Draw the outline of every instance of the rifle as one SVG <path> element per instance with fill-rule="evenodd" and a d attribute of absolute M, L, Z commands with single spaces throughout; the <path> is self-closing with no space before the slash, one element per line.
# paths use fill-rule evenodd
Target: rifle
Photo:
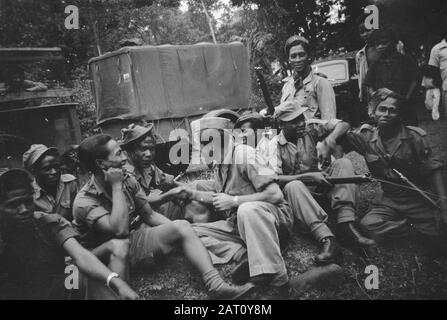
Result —
<path fill-rule="evenodd" d="M 260 67 L 255 67 L 255 72 L 259 81 L 260 86 L 264 99 L 265 102 L 267 106 L 267 115 L 273 115 L 275 110 L 275 109 L 272 102 L 270 94 L 268 90 L 266 82 L 262 72 L 263 69 Z"/>
<path fill-rule="evenodd" d="M 326 179 L 329 183 L 334 184 L 351 184 L 351 183 L 355 184 L 368 183 L 373 181 L 373 180 L 370 176 L 366 175 L 354 175 L 356 176 L 338 177 L 326 177 Z"/>

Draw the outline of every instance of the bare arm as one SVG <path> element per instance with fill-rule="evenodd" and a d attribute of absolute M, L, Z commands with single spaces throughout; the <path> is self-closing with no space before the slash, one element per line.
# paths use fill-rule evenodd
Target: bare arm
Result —
<path fill-rule="evenodd" d="M 171 222 L 172 221 L 159 213 L 153 211 L 148 203 L 147 203 L 142 207 L 141 211 L 142 210 L 141 216 L 143 220 L 147 225 L 152 226 L 156 226 Z"/>
<path fill-rule="evenodd" d="M 283 187 L 284 186 L 289 183 L 296 180 L 296 181 L 300 181 L 307 185 L 324 185 L 331 186 L 331 184 L 325 179 L 326 175 L 322 172 L 307 172 L 309 173 L 305 173 L 296 175 L 279 175 L 277 178 L 278 184 Z"/>
<path fill-rule="evenodd" d="M 242 204 L 246 202 L 261 201 L 268 202 L 274 204 L 278 204 L 284 200 L 283 195 L 279 187 L 276 183 L 272 183 L 267 186 L 263 191 L 255 193 L 248 195 L 237 196 L 232 196 L 223 193 L 213 194 L 213 204 L 216 210 L 220 211 L 224 211 L 236 208 Z"/>
<path fill-rule="evenodd" d="M 113 272 L 103 264 L 97 257 L 80 245 L 76 239 L 71 238 L 63 243 L 63 248 L 73 259 L 77 267 L 85 274 L 89 277 L 105 284 L 108 276 Z M 122 280 L 119 278 L 113 278 L 110 282 L 110 286 L 113 290 L 121 299 L 128 300 L 133 300 L 138 299 L 138 295 Z"/>

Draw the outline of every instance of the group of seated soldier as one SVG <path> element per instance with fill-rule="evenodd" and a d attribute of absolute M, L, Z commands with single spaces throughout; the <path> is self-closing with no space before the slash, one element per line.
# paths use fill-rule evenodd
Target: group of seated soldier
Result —
<path fill-rule="evenodd" d="M 447 220 L 447 198 L 441 175 L 442 163 L 433 155 L 422 129 L 403 125 L 400 115 L 405 99 L 400 95 L 387 89 L 379 89 L 374 95 L 376 127 L 365 125 L 354 131 L 347 123 L 336 119 L 322 120 L 304 118 L 305 109 L 286 101 L 276 108 L 274 117 L 279 124 L 280 133 L 273 137 L 265 137 L 254 147 L 236 138 L 229 119 L 215 117 L 198 119 L 191 123 L 192 134 L 199 137 L 201 150 L 213 151 L 200 157 L 214 172 L 214 180 L 199 180 L 186 184 L 163 172 L 156 165 L 155 139 L 153 126 L 132 125 L 122 130 L 122 139 L 117 141 L 107 134 L 94 135 L 83 140 L 77 150 L 80 163 L 91 173 L 91 178 L 79 189 L 75 176 L 62 174 L 58 150 L 41 145 L 33 145 L 23 156 L 24 169 L 11 169 L 0 175 L 0 233 L 5 244 L 2 262 L 9 279 L 0 285 L 0 297 L 52 298 L 66 295 L 64 288 L 64 256 L 68 255 L 80 271 L 84 290 L 76 291 L 83 297 L 102 299 L 137 299 L 138 295 L 128 286 L 129 268 L 144 267 L 156 263 L 177 248 L 201 275 L 210 299 L 237 299 L 259 285 L 286 288 L 291 284 L 282 252 L 294 232 L 309 233 L 322 246 L 315 258 L 317 264 L 330 265 L 338 261 L 341 251 L 336 238 L 347 245 L 368 249 L 375 247 L 387 238 L 407 235 L 415 231 L 437 244 Z M 362 219 L 358 221 L 358 187 L 351 183 L 331 185 L 327 177 L 350 177 L 355 174 L 352 164 L 342 152 L 356 151 L 363 156 L 372 175 L 381 180 L 383 193 Z M 438 196 L 437 207 L 411 188 L 403 188 L 400 173 L 424 190 Z M 238 263 L 232 272 L 232 285 L 225 281 L 213 265 L 231 261 Z M 260 123 L 246 116 L 238 122 L 246 138 Z M 336 219 L 336 230 L 332 231 L 328 222 L 330 215 Z"/>

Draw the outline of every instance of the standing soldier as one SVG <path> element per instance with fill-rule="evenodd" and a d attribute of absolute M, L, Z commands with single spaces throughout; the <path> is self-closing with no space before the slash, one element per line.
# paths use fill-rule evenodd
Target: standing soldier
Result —
<path fill-rule="evenodd" d="M 285 48 L 285 52 L 288 58 L 289 63 L 292 68 L 292 75 L 283 80 L 285 83 L 282 90 L 281 104 L 291 101 L 296 108 L 303 107 L 308 108 L 304 114 L 306 119 L 320 118 L 324 120 L 328 120 L 336 118 L 336 104 L 335 95 L 332 87 L 327 79 L 317 74 L 313 71 L 311 66 L 312 58 L 312 49 L 307 39 L 299 36 L 292 36 L 286 41 Z"/>
<path fill-rule="evenodd" d="M 439 43 L 434 46 L 431 51 L 430 57 L 429 64 L 439 69 L 441 74 L 442 82 L 442 96 L 443 110 L 443 114 L 447 119 L 447 22 L 444 22 L 444 39 Z"/>
<path fill-rule="evenodd" d="M 398 237 L 407 235 L 413 229 L 426 236 L 434 237 L 439 234 L 437 226 L 436 217 L 441 217 L 438 222 L 445 226 L 447 222 L 447 205 L 445 189 L 441 174 L 442 162 L 436 159 L 427 143 L 426 134 L 421 128 L 403 125 L 401 117 L 405 101 L 403 96 L 388 89 L 381 88 L 372 97 L 374 113 L 378 126 L 374 128 L 368 125 L 364 125 L 356 132 L 351 132 L 338 140 L 345 152 L 356 151 L 364 156 L 369 169 L 374 177 L 391 183 L 381 183 L 383 192 L 379 200 L 374 202 L 371 209 L 361 221 L 361 226 L 373 237 L 379 240 L 389 237 Z M 431 190 L 437 198 L 441 211 L 441 215 L 436 213 L 440 211 L 431 200 L 427 199 L 422 191 Z M 406 182 L 406 178 L 413 183 L 412 187 Z"/>

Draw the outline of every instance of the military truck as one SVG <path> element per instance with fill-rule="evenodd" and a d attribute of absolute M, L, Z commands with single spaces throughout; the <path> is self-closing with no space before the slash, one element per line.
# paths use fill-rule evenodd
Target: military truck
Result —
<path fill-rule="evenodd" d="M 76 103 L 74 103 L 68 75 L 65 68 L 65 57 L 61 48 L 0 48 L 0 168 L 21 167 L 21 158 L 23 153 L 31 144 L 40 143 L 56 147 L 62 152 L 68 149 L 70 145 L 78 144 L 81 139 L 80 127 L 76 113 Z M 31 79 L 44 83 L 45 89 L 33 91 L 26 90 L 23 86 L 15 88 L 7 86 L 11 81 L 11 70 L 23 70 L 22 79 L 14 80 L 24 83 L 31 83 L 30 77 L 43 77 L 38 79 Z"/>
<path fill-rule="evenodd" d="M 96 120 L 103 132 L 108 133 L 117 138 L 121 137 L 121 129 L 134 122 L 143 121 L 153 122 L 159 137 L 157 163 L 162 170 L 175 174 L 186 169 L 188 164 L 171 163 L 169 159 L 169 148 L 180 141 L 187 144 L 191 133 L 190 122 L 208 113 L 232 118 L 237 117 L 237 111 L 249 107 L 250 79 L 248 51 L 239 41 L 227 44 L 218 44 L 204 43 L 189 45 L 137 46 L 123 48 L 89 60 L 89 68 L 92 81 L 92 90 L 96 106 Z"/>
<path fill-rule="evenodd" d="M 342 54 L 325 57 L 313 63 L 312 68 L 317 72 L 326 76 L 333 88 L 336 96 L 337 110 L 337 118 L 339 118 L 347 121 L 354 125 L 358 125 L 362 121 L 366 120 L 367 116 L 366 108 L 362 108 L 359 98 L 358 75 L 356 74 L 355 51 Z"/>

